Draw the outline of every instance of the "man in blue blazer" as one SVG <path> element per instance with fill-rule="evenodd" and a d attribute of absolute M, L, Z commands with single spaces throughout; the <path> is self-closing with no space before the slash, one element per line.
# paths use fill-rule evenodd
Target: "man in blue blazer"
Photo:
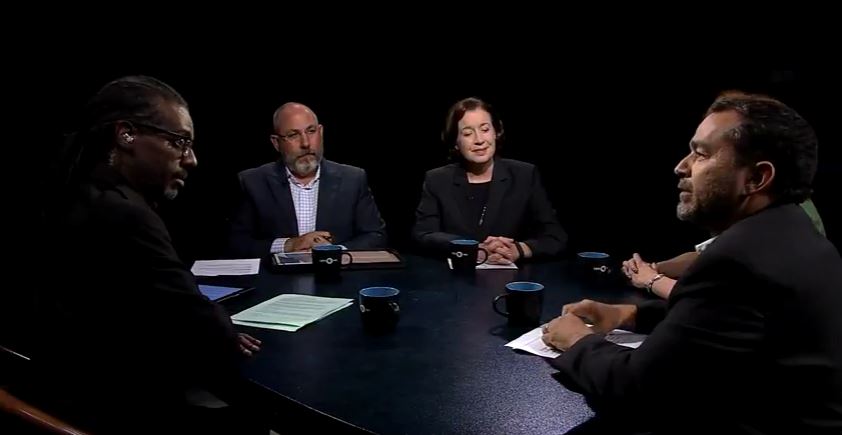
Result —
<path fill-rule="evenodd" d="M 366 173 L 363 169 L 323 159 L 323 127 L 312 110 L 300 103 L 287 103 L 277 109 L 273 118 L 274 134 L 269 138 L 282 157 L 277 161 L 244 171 L 239 174 L 243 197 L 233 219 L 230 240 L 232 254 L 239 257 L 261 257 L 272 253 L 306 251 L 319 244 L 329 243 L 340 244 L 351 250 L 378 249 L 386 246 L 385 226 L 368 185 Z"/>

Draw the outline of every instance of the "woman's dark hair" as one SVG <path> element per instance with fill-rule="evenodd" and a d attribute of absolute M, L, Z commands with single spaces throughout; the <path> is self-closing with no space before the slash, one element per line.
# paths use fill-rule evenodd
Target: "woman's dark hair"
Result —
<path fill-rule="evenodd" d="M 733 111 L 739 114 L 742 120 L 739 126 L 728 133 L 729 140 L 733 145 L 740 163 L 747 166 L 763 160 L 771 162 L 775 168 L 775 177 L 771 190 L 778 202 L 791 202 L 800 203 L 809 198 L 812 192 L 812 184 L 817 168 L 818 145 L 816 135 L 810 124 L 795 111 L 778 100 L 762 95 L 747 94 L 737 91 L 729 91 L 719 96 L 708 109 L 706 115 L 720 112 Z"/>
<path fill-rule="evenodd" d="M 441 135 L 442 140 L 451 152 L 451 157 L 459 158 L 461 155 L 457 150 L 454 154 L 454 148 L 457 144 L 457 136 L 459 133 L 458 123 L 464 117 L 465 113 L 472 110 L 481 109 L 489 113 L 496 133 L 497 149 L 501 149 L 504 136 L 504 129 L 502 121 L 492 106 L 488 103 L 478 98 L 470 97 L 461 100 L 457 102 L 449 109 L 444 128 Z"/>

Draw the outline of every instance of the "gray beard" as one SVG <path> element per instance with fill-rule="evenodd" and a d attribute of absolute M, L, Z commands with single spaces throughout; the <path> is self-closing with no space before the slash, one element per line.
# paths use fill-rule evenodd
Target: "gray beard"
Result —
<path fill-rule="evenodd" d="M 681 202 L 679 202 L 676 208 L 676 214 L 678 219 L 682 221 L 691 221 L 694 213 L 692 209 L 690 209 L 689 204 L 685 204 Z"/>
<path fill-rule="evenodd" d="M 308 175 L 316 171 L 319 163 L 318 160 L 307 159 L 305 160 L 299 160 L 295 162 L 295 173 L 299 175 Z"/>
<path fill-rule="evenodd" d="M 293 174 L 299 177 L 305 177 L 314 173 L 317 169 L 322 159 L 318 154 L 315 159 L 296 159 L 292 162 L 287 162 L 287 166 Z"/>

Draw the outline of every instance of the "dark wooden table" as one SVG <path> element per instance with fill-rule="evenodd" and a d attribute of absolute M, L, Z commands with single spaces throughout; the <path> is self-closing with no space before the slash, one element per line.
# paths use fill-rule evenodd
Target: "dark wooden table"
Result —
<path fill-rule="evenodd" d="M 531 328 L 509 327 L 506 319 L 491 310 L 492 299 L 511 281 L 533 281 L 545 284 L 544 322 L 556 317 L 564 304 L 586 298 L 612 302 L 639 300 L 640 294 L 624 284 L 595 285 L 575 273 L 575 265 L 563 261 L 526 265 L 517 270 L 483 270 L 470 277 L 454 276 L 442 261 L 408 256 L 406 268 L 396 269 L 344 271 L 340 282 L 326 283 L 316 282 L 311 274 L 277 274 L 263 268 L 259 276 L 203 279 L 207 283 L 256 286 L 256 290 L 225 302 L 232 314 L 284 292 L 356 299 L 353 305 L 294 333 L 245 327 L 237 327 L 263 340 L 263 350 L 245 367 L 245 374 L 267 399 L 276 402 L 280 420 L 300 417 L 306 421 L 319 421 L 322 427 L 334 431 L 356 430 L 387 434 L 442 433 L 564 433 L 589 419 L 593 414 L 579 394 L 568 391 L 550 376 L 555 370 L 542 358 L 503 346 Z M 401 318 L 395 332 L 384 335 L 372 335 L 363 331 L 357 301 L 358 290 L 370 286 L 391 286 L 400 289 Z"/>

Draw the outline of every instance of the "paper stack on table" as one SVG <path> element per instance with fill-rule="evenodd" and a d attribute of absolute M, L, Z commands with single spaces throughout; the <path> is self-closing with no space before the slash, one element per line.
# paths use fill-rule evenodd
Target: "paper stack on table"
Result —
<path fill-rule="evenodd" d="M 483 263 L 476 266 L 476 270 L 484 270 L 507 269 L 512 269 L 516 270 L 519 268 L 514 263 L 500 264 Z M 451 258 L 447 258 L 447 261 L 449 269 L 453 270 L 453 266 Z"/>
<path fill-rule="evenodd" d="M 322 319 L 352 304 L 353 299 L 341 298 L 333 298 L 294 294 L 283 294 L 237 313 L 231 317 L 234 324 L 261 328 L 265 328 L 293 332 L 308 324 Z"/>
<path fill-rule="evenodd" d="M 498 264 L 484 263 L 476 266 L 476 270 L 484 270 L 505 269 L 512 269 L 516 270 L 519 268 L 514 263 L 504 264 Z"/>
<path fill-rule="evenodd" d="M 524 351 L 540 356 L 550 358 L 554 358 L 562 354 L 560 351 L 545 344 L 542 339 L 543 333 L 540 326 L 524 334 L 520 337 L 506 344 L 505 346 Z M 625 347 L 636 348 L 643 342 L 646 336 L 641 334 L 637 334 L 624 330 L 616 329 L 605 336 L 605 339 Z"/>
<path fill-rule="evenodd" d="M 252 259 L 216 260 L 204 260 L 196 261 L 190 271 L 196 276 L 242 275 L 250 275 L 259 274 L 260 258 Z"/>

